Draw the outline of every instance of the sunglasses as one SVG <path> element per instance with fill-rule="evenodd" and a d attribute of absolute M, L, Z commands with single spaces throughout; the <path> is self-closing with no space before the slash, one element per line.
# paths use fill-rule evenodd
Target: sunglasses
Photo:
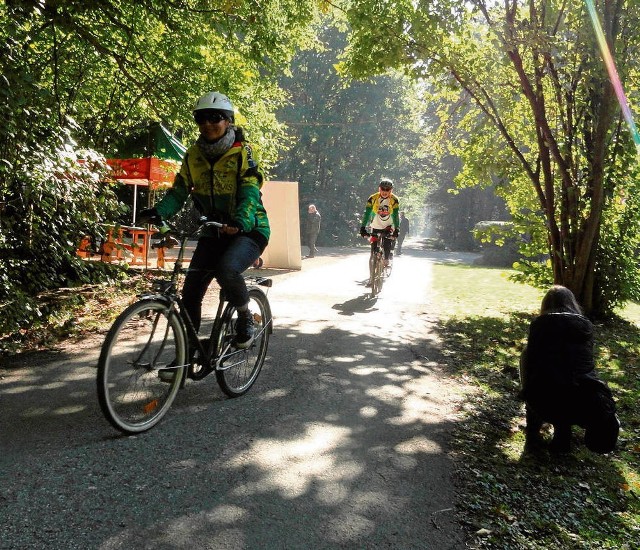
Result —
<path fill-rule="evenodd" d="M 390 187 L 382 187 L 381 185 L 380 189 L 383 191 L 391 191 L 392 188 Z"/>
<path fill-rule="evenodd" d="M 194 115 L 195 122 L 200 125 L 206 123 L 204 122 L 208 122 L 216 124 L 228 118 L 219 113 L 206 113 L 196 112 Z"/>

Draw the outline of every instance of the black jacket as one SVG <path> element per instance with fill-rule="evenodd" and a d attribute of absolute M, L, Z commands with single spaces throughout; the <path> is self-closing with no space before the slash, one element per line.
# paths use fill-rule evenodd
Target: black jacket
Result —
<path fill-rule="evenodd" d="M 568 313 L 552 313 L 541 315 L 534 320 L 530 327 L 527 346 L 523 353 L 522 360 L 523 396 L 529 405 L 546 421 L 551 422 L 570 419 L 575 423 L 581 423 L 584 409 L 582 389 L 589 382 L 596 379 L 593 350 L 594 343 L 593 325 L 587 318 L 581 315 Z"/>

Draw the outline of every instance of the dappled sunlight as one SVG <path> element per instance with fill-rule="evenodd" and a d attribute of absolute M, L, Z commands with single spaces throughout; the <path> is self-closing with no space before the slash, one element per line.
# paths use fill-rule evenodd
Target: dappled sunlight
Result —
<path fill-rule="evenodd" d="M 412 376 L 409 374 L 404 374 L 388 373 L 385 375 L 387 379 L 393 382 L 401 382 L 408 381 L 412 379 Z"/>
<path fill-rule="evenodd" d="M 375 417 L 378 413 L 379 412 L 375 407 L 369 406 L 365 406 L 367 407 L 362 407 L 360 410 L 360 415 L 364 418 L 371 418 Z"/>
<path fill-rule="evenodd" d="M 260 401 L 266 401 L 279 399 L 285 397 L 290 393 L 284 389 L 275 389 L 270 391 L 266 392 L 260 396 Z"/>
<path fill-rule="evenodd" d="M 406 395 L 406 391 L 394 385 L 385 384 L 366 389 L 366 394 L 375 398 L 381 402 L 390 404 L 397 405 L 399 399 L 401 399 Z"/>
<path fill-rule="evenodd" d="M 70 406 L 53 409 L 50 413 L 57 415 L 65 415 L 77 413 L 87 409 L 86 405 L 76 405 L 74 406 Z"/>
<path fill-rule="evenodd" d="M 225 504 L 217 507 L 206 513 L 205 516 L 207 520 L 217 524 L 232 524 L 240 520 L 247 515 L 247 511 L 238 506 Z"/>
<path fill-rule="evenodd" d="M 42 375 L 36 366 L 21 372 L 31 379 L 3 379 L 0 391 L 12 400 L 2 400 L 16 427 L 8 439 L 10 475 L 21 471 L 18 458 L 33 456 L 33 479 L 22 478 L 11 485 L 10 500 L 20 491 L 40 499 L 46 496 L 38 480 L 43 468 L 53 468 L 51 494 L 66 506 L 55 519 L 73 526 L 74 517 L 96 517 L 105 506 L 104 494 L 127 495 L 119 512 L 130 519 L 100 530 L 96 548 L 183 547 L 248 548 L 329 548 L 404 547 L 414 547 L 418 539 L 428 548 L 445 547 L 432 542 L 440 537 L 428 520 L 435 512 L 452 507 L 454 493 L 447 475 L 446 435 L 453 416 L 447 406 L 448 392 L 438 393 L 440 370 L 429 340 L 430 319 L 421 313 L 423 304 L 414 304 L 416 293 L 424 294 L 422 272 L 430 279 L 431 266 L 408 254 L 395 265 L 400 268 L 389 282 L 405 292 L 403 299 L 396 299 L 390 285 L 377 300 L 360 300 L 365 288 L 355 279 L 350 287 L 337 285 L 335 301 L 318 300 L 318 289 L 310 289 L 307 279 L 293 286 L 294 298 L 274 288 L 271 294 L 275 328 L 262 372 L 251 392 L 237 399 L 228 399 L 217 385 L 214 375 L 200 382 L 188 380 L 166 417 L 151 431 L 130 437 L 120 436 L 104 419 L 95 395 L 95 359 L 74 354 L 55 357 L 56 366 Z M 16 528 L 29 528 L 21 506 L 12 506 L 8 518 Z M 412 263 L 412 296 L 403 280 L 400 265 Z M 332 279 L 324 273 L 319 286 L 333 297 Z"/>
<path fill-rule="evenodd" d="M 334 451 L 350 439 L 351 429 L 322 423 L 308 426 L 304 435 L 292 441 L 285 441 L 270 439 L 262 439 L 252 445 L 249 461 L 266 473 L 261 481 L 244 485 L 240 490 L 245 491 L 263 492 L 276 489 L 284 498 L 295 498 L 306 492 L 314 481 L 319 478 L 335 483 L 344 480 L 351 480 L 362 472 L 362 467 L 354 461 L 338 463 Z M 243 467 L 248 459 L 244 455 L 230 461 L 230 467 Z"/>
<path fill-rule="evenodd" d="M 408 455 L 438 453 L 442 452 L 442 448 L 437 444 L 423 436 L 417 436 L 397 445 L 394 449 L 399 453 Z"/>
<path fill-rule="evenodd" d="M 346 356 L 342 357 L 338 356 L 334 356 L 333 358 L 332 356 L 332 361 L 340 363 L 351 363 L 360 361 L 363 357 L 361 356 Z"/>
<path fill-rule="evenodd" d="M 0 390 L 0 394 L 5 394 L 10 395 L 24 393 L 38 389 L 40 389 L 39 387 L 28 385 L 21 385 L 23 386 L 18 386 L 11 388 L 7 388 L 1 391 Z"/>
<path fill-rule="evenodd" d="M 386 373 L 388 370 L 388 368 L 384 367 L 365 366 L 361 365 L 350 369 L 350 372 L 356 375 L 361 376 L 366 376 L 377 373 Z"/>
<path fill-rule="evenodd" d="M 309 322 L 301 321 L 297 327 L 299 335 L 316 335 L 321 334 L 325 327 L 324 327 L 323 323 L 319 322 Z"/>
<path fill-rule="evenodd" d="M 307 427 L 307 432 L 302 438 L 284 445 L 282 442 L 266 441 L 257 444 L 254 448 L 258 455 L 263 454 L 269 463 L 280 462 L 284 461 L 292 457 L 299 458 L 317 454 L 323 454 L 335 449 L 343 440 L 349 436 L 350 430 L 328 424 L 320 424 Z M 277 444 L 277 450 L 272 448 L 273 443 Z"/>
<path fill-rule="evenodd" d="M 564 547 L 569 539 L 579 540 L 584 547 L 623 547 L 609 544 L 611 533 L 631 533 L 637 522 L 634 515 L 635 495 L 624 490 L 628 468 L 625 445 L 628 434 L 622 435 L 614 452 L 603 456 L 591 452 L 584 446 L 584 428 L 572 427 L 571 453 L 553 453 L 549 447 L 554 429 L 548 424 L 543 425 L 541 445 L 526 445 L 525 404 L 517 398 L 518 384 L 517 365 L 533 314 L 516 312 L 503 319 L 477 316 L 443 322 L 440 328 L 443 344 L 451 353 L 450 370 L 465 378 L 470 388 L 462 405 L 465 411 L 452 441 L 455 453 L 459 456 L 457 476 L 474 500 L 462 503 L 463 511 L 473 522 L 494 524 L 496 531 L 513 534 L 513 542 L 535 531 L 548 546 L 559 547 L 557 533 L 562 532 Z M 609 356 L 601 350 L 627 340 L 623 326 L 602 324 L 597 327 L 595 347 L 600 353 L 596 357 L 597 370 L 609 383 L 616 369 L 623 368 L 632 373 L 625 358 L 638 356 L 635 350 L 617 349 Z M 637 399 L 625 410 L 620 406 L 625 397 L 619 392 L 614 392 L 623 427 L 625 411 L 637 411 Z M 472 502 L 485 502 L 485 507 L 474 509 Z M 637 342 L 639 337 L 634 330 L 629 340 Z M 573 510 L 571 514 L 557 514 L 562 509 Z M 624 368 L 618 365 L 621 357 Z"/>
<path fill-rule="evenodd" d="M 347 501 L 347 499 L 351 498 L 351 493 L 349 488 L 343 484 L 335 482 L 326 482 L 317 488 L 317 495 L 316 497 L 318 501 L 323 504 L 332 506 Z"/>
<path fill-rule="evenodd" d="M 400 415 L 389 420 L 389 422 L 395 425 L 411 424 L 415 422 L 428 422 L 433 406 L 421 396 L 410 395 L 404 399 L 401 405 L 403 407 Z"/>
<path fill-rule="evenodd" d="M 90 369 L 85 369 L 81 370 L 77 370 L 65 376 L 61 377 L 61 381 L 67 382 L 83 380 L 95 380 L 97 371 L 94 369 L 88 370 Z"/>
<path fill-rule="evenodd" d="M 38 389 L 45 390 L 56 389 L 65 387 L 66 383 L 64 382 L 52 382 L 52 383 L 40 385 Z"/>
<path fill-rule="evenodd" d="M 39 407 L 35 408 L 30 408 L 23 411 L 22 416 L 25 417 L 35 417 L 42 416 L 48 413 L 50 409 L 43 407 Z"/>

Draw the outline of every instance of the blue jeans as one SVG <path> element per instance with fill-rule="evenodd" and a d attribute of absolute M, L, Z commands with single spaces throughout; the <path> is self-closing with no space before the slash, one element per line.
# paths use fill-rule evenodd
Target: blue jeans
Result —
<path fill-rule="evenodd" d="M 209 285 L 215 277 L 230 304 L 237 308 L 246 304 L 249 300 L 248 290 L 242 273 L 251 266 L 260 256 L 262 249 L 253 239 L 244 235 L 237 236 L 203 237 L 199 239 L 186 276 L 183 291 L 183 300 L 185 308 L 196 330 L 200 329 L 202 303 Z"/>

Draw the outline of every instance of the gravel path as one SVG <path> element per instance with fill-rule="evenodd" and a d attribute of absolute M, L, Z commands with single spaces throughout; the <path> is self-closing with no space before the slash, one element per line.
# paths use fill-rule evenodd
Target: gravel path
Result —
<path fill-rule="evenodd" d="M 275 278 L 269 295 L 276 324 L 265 368 L 252 391 L 240 399 L 226 399 L 211 376 L 198 383 L 189 382 L 164 420 L 150 432 L 133 437 L 120 436 L 102 417 L 95 394 L 95 367 L 103 336 L 63 344 L 58 350 L 13 357 L 0 366 L 0 499 L 3 549 L 231 548 L 235 549 L 422 548 L 441 550 L 466 548 L 462 529 L 456 523 L 451 459 L 446 450 L 461 390 L 443 373 L 429 303 L 431 266 L 438 261 L 470 262 L 476 257 L 420 250 L 406 243 L 404 256 L 395 259 L 394 272 L 377 300 L 366 297 L 367 249 L 322 249 L 316 258 L 304 260 L 301 272 L 262 270 Z"/>

